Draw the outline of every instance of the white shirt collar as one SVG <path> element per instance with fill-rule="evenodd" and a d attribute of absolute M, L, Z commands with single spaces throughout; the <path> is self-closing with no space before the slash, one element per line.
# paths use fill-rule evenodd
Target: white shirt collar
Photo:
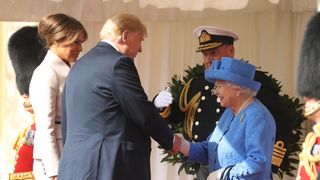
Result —
<path fill-rule="evenodd" d="M 107 39 L 103 39 L 102 41 L 108 43 L 109 44 L 119 52 L 119 50 L 115 45 L 114 43 Z"/>

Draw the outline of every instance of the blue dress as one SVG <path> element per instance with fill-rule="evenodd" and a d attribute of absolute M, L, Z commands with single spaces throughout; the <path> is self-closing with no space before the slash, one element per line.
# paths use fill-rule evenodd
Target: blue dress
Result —
<path fill-rule="evenodd" d="M 232 166 L 228 179 L 244 179 L 261 180 L 270 179 L 272 171 L 271 170 L 271 164 L 275 138 L 276 129 L 275 122 L 271 114 L 268 110 L 259 100 L 255 99 L 253 102 L 237 115 L 235 117 L 231 109 L 227 108 L 221 117 L 215 129 L 209 136 L 206 141 L 198 143 L 191 143 L 189 156 L 187 160 L 197 162 L 209 164 L 209 172 L 212 172 L 221 168 Z"/>

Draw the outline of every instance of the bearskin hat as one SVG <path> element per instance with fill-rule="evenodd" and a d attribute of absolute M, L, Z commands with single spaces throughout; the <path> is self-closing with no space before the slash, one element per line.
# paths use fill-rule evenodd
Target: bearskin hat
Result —
<path fill-rule="evenodd" d="M 8 44 L 8 50 L 10 59 L 15 72 L 16 77 L 16 81 L 17 87 L 21 95 L 25 94 L 29 95 L 29 86 L 32 75 L 35 68 L 41 63 L 44 58 L 46 54 L 46 50 L 44 44 L 38 35 L 38 28 L 35 26 L 25 26 L 15 32 L 9 39 Z"/>
<path fill-rule="evenodd" d="M 316 13 L 310 20 L 305 31 L 304 38 L 301 46 L 300 59 L 298 71 L 298 76 L 297 89 L 300 96 L 313 98 L 320 99 L 320 13 Z"/>

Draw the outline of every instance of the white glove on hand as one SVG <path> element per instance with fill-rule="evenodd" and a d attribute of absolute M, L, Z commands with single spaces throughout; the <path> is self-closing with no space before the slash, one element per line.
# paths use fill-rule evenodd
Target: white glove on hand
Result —
<path fill-rule="evenodd" d="M 157 108 L 162 108 L 167 107 L 172 103 L 173 99 L 172 95 L 170 91 L 170 88 L 167 88 L 167 89 L 160 92 L 156 98 L 155 97 L 154 103 Z"/>

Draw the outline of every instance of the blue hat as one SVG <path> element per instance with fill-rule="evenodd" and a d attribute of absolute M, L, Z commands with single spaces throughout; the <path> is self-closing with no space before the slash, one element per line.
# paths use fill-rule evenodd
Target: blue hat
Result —
<path fill-rule="evenodd" d="M 223 80 L 228 81 L 235 84 L 249 88 L 255 91 L 259 91 L 261 85 L 258 81 L 254 81 L 254 76 L 256 68 L 252 65 L 244 61 L 232 58 L 224 57 L 219 61 L 213 61 L 210 69 L 206 70 L 205 71 L 205 79 L 210 82 L 214 84 L 216 80 Z"/>

